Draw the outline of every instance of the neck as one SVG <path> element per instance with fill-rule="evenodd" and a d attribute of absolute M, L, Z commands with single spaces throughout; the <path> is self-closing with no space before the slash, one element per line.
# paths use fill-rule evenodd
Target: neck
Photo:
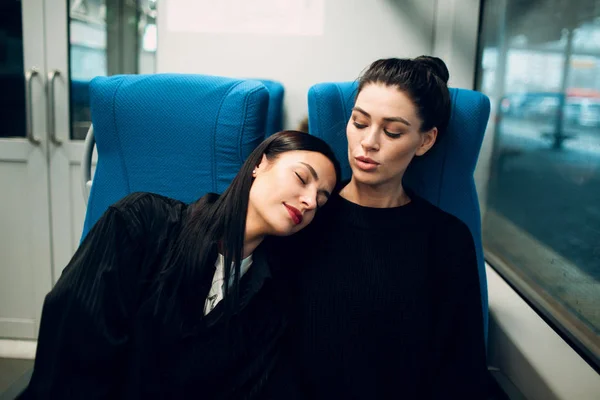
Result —
<path fill-rule="evenodd" d="M 388 184 L 372 185 L 358 182 L 353 176 L 351 180 L 340 192 L 340 196 L 347 200 L 359 205 L 366 207 L 377 208 L 389 208 L 402 206 L 410 202 L 410 199 L 403 188 L 401 182 L 396 184 L 392 183 Z"/>
<path fill-rule="evenodd" d="M 243 258 L 247 257 L 254 252 L 254 251 L 260 244 L 264 239 L 265 235 L 259 227 L 257 220 L 249 208 L 247 217 L 246 218 L 246 224 L 244 240 L 243 251 Z"/>

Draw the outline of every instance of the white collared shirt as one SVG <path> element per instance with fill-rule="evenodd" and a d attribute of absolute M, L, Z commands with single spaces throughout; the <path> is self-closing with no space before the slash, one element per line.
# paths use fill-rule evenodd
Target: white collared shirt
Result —
<path fill-rule="evenodd" d="M 218 253 L 218 257 L 215 263 L 216 268 L 211 287 L 205 302 L 204 311 L 204 315 L 210 313 L 223 298 L 224 294 L 224 256 Z M 242 260 L 240 268 L 240 279 L 249 269 L 252 263 L 252 255 L 250 255 Z M 230 287 L 234 281 L 233 277 L 234 273 L 232 270 L 230 277 Z M 233 263 L 232 268 L 233 270 Z"/>

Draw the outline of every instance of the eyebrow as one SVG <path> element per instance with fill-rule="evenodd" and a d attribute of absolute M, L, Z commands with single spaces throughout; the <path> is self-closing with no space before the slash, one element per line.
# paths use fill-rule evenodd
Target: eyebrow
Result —
<path fill-rule="evenodd" d="M 318 181 L 319 179 L 318 175 L 315 169 L 309 164 L 304 162 L 299 162 L 307 168 L 313 177 L 314 179 Z M 328 200 L 330 196 L 330 194 L 328 191 L 324 190 L 317 191 L 327 197 Z"/>
<path fill-rule="evenodd" d="M 398 122 L 406 124 L 407 126 L 411 126 L 411 124 L 405 119 L 401 117 L 386 117 L 382 119 L 389 122 Z M 365 115 L 366 117 L 371 118 L 371 115 L 364 110 L 359 107 L 356 106 L 351 110 L 359 112 Z"/>

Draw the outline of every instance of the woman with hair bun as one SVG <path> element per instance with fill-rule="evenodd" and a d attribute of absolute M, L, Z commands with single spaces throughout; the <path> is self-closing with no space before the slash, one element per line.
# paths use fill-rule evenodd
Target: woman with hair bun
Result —
<path fill-rule="evenodd" d="M 290 301 L 293 312 L 286 347 L 269 385 L 269 398 L 353 399 L 484 399 L 488 375 L 486 364 L 482 308 L 475 249 L 472 235 L 464 223 L 421 198 L 402 185 L 402 178 L 414 157 L 424 157 L 446 130 L 450 116 L 451 103 L 447 82 L 450 74 L 443 61 L 436 57 L 421 56 L 413 59 L 383 59 L 373 62 L 360 78 L 354 107 L 347 125 L 348 155 L 353 176 L 331 200 L 328 209 L 306 230 L 292 239 L 293 248 L 305 250 L 292 261 L 281 259 L 291 287 Z"/>

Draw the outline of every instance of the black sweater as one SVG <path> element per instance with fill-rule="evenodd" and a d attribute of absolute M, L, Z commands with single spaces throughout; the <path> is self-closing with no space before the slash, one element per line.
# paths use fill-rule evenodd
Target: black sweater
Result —
<path fill-rule="evenodd" d="M 221 399 L 239 399 L 252 398 L 258 393 L 274 363 L 284 328 L 284 313 L 261 246 L 253 253 L 253 265 L 240 281 L 241 309 L 228 324 L 222 322 L 223 301 L 205 317 L 201 306 L 190 318 L 196 319 L 198 328 L 191 334 L 181 334 L 179 320 L 164 325 L 162 316 L 153 311 L 165 301 L 155 297 L 152 289 L 161 271 L 169 267 L 168 253 L 189 215 L 190 207 L 178 201 L 151 194 L 132 194 L 111 207 L 88 234 L 44 303 L 37 352 L 32 379 L 22 398 L 27 399 Z M 203 282 L 197 282 L 199 299 L 206 299 L 214 273 L 214 266 Z"/>
<path fill-rule="evenodd" d="M 413 195 L 413 201 L 402 207 L 382 209 L 362 207 L 335 195 L 318 219 L 290 242 L 291 247 L 281 243 L 283 275 L 291 286 L 291 325 L 281 359 L 268 385 L 267 398 L 284 399 L 303 398 L 320 399 L 484 399 L 487 379 L 480 290 L 473 240 L 469 230 L 460 220 Z M 290 254 L 294 255 L 295 262 L 289 263 Z"/>

